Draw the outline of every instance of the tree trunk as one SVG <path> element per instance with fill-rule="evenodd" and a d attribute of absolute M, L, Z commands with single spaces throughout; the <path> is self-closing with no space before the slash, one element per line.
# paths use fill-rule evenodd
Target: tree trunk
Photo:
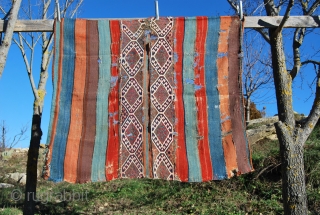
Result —
<path fill-rule="evenodd" d="M 270 42 L 271 48 L 273 72 L 276 92 L 278 112 L 279 122 L 275 124 L 277 135 L 279 140 L 282 163 L 282 191 L 284 210 L 285 215 L 307 215 L 307 198 L 305 188 L 305 178 L 303 156 L 303 147 L 304 141 L 301 135 L 301 128 L 296 128 L 293 109 L 292 106 L 292 79 L 286 68 L 286 61 L 283 47 L 282 32 L 278 32 L 274 29 L 269 29 Z"/>
<path fill-rule="evenodd" d="M 280 150 L 282 165 L 282 193 L 284 210 L 284 214 L 297 215 L 306 215 L 308 211 L 307 208 L 307 199 L 305 183 L 304 163 L 303 154 L 303 143 L 298 137 L 295 142 L 284 124 L 280 122 L 275 124 L 277 135 L 279 139 L 280 145 Z"/>
<path fill-rule="evenodd" d="M 33 116 L 32 122 L 31 137 L 29 149 L 28 153 L 27 172 L 26 189 L 25 194 L 25 198 L 23 214 L 26 215 L 33 215 L 35 212 L 35 207 L 37 179 L 37 168 L 39 151 L 41 136 L 42 136 L 41 125 L 41 114 L 36 112 Z"/>

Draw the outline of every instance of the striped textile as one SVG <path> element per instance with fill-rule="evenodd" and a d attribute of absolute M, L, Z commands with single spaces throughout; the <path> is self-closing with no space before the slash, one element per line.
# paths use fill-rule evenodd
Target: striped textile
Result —
<path fill-rule="evenodd" d="M 153 18 L 137 20 L 101 20 L 65 19 L 55 23 L 55 42 L 53 68 L 53 93 L 50 122 L 47 142 L 48 146 L 47 160 L 43 177 L 56 182 L 64 181 L 75 183 L 80 183 L 112 180 L 119 178 L 155 178 L 188 182 L 199 182 L 211 180 L 221 180 L 253 171 L 250 152 L 245 130 L 239 54 L 240 40 L 240 20 L 236 17 L 226 17 L 210 18 L 206 17 L 182 18 L 163 17 L 158 20 Z"/>

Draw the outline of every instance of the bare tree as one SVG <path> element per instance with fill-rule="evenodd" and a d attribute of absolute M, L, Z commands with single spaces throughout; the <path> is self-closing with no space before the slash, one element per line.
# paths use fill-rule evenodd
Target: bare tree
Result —
<path fill-rule="evenodd" d="M 4 120 L 3 119 L 0 125 L 0 151 L 4 151 L 6 149 L 10 149 L 15 146 L 21 141 L 25 140 L 27 138 L 26 133 L 27 129 L 27 125 L 22 126 L 20 129 L 19 133 L 18 133 L 13 136 L 13 138 L 8 137 L 9 129 L 9 128 Z"/>
<path fill-rule="evenodd" d="M 284 40 L 283 33 L 285 24 L 293 10 L 298 15 L 308 16 L 313 15 L 320 5 L 320 0 L 299 0 L 297 4 L 294 0 L 276 0 L 250 1 L 246 1 L 258 5 L 259 10 L 264 9 L 264 14 L 268 16 L 276 16 L 283 15 L 283 18 L 278 27 L 260 30 L 257 30 L 270 45 L 272 58 L 272 63 L 273 73 L 277 102 L 279 122 L 275 123 L 276 130 L 280 145 L 280 151 L 282 163 L 282 190 L 284 213 L 292 215 L 295 214 L 303 215 L 308 214 L 304 167 L 303 152 L 304 144 L 318 121 L 320 114 L 320 61 L 313 59 L 301 59 L 301 47 L 306 36 L 306 28 L 295 28 L 292 41 L 293 59 L 288 58 L 285 53 Z M 316 90 L 314 102 L 307 119 L 302 122 L 296 122 L 294 116 L 292 94 L 292 83 L 301 69 L 301 65 L 313 64 L 318 71 L 316 71 Z M 227 0 L 234 9 L 236 1 L 231 0 Z M 288 70 L 289 60 L 291 60 L 292 68 Z"/>
<path fill-rule="evenodd" d="M 6 14 L 4 18 L 5 19 L 8 17 L 7 27 L 6 27 L 4 39 L 1 43 L 0 50 L 0 78 L 1 78 L 5 65 L 9 49 L 10 48 L 13 35 L 14 29 L 18 15 L 18 12 L 21 4 L 21 0 L 16 0 L 12 1 L 12 7 L 9 12 L 10 13 L 6 13 L 2 7 L 0 5 L 0 10 L 1 10 Z"/>
<path fill-rule="evenodd" d="M 269 53 L 265 54 L 266 50 L 264 41 L 262 41 L 259 34 L 251 31 L 247 31 L 244 35 L 244 41 L 243 50 L 244 54 L 243 63 L 243 84 L 244 96 L 246 100 L 245 104 L 246 116 L 246 121 L 250 121 L 250 106 L 253 98 L 257 93 L 260 101 L 268 99 L 268 93 L 262 93 L 261 91 L 262 89 L 271 88 L 270 84 L 273 80 L 271 66 L 271 59 Z"/>
<path fill-rule="evenodd" d="M 41 32 L 43 33 L 28 32 L 30 33 L 18 33 L 13 39 L 14 43 L 19 47 L 24 61 L 34 97 L 30 144 L 28 153 L 27 172 L 27 176 L 25 196 L 24 214 L 34 214 L 36 194 L 37 176 L 37 164 L 39 152 L 40 142 L 42 134 L 41 125 L 41 119 L 46 89 L 45 89 L 48 77 L 48 70 L 53 51 L 52 49 L 53 33 Z M 54 9 L 55 5 L 59 5 L 59 1 L 44 0 L 39 2 L 37 5 L 32 5 L 30 0 L 22 9 L 22 16 L 26 19 L 40 19 L 44 20 L 56 17 L 56 13 L 53 11 L 59 11 L 61 13 L 61 17 L 73 17 L 76 13 L 84 0 L 67 0 L 61 1 L 61 7 Z M 37 45 L 41 45 L 41 62 L 38 85 L 36 87 L 34 76 L 34 68 L 33 66 L 36 48 Z M 37 16 L 37 10 L 39 13 Z"/>

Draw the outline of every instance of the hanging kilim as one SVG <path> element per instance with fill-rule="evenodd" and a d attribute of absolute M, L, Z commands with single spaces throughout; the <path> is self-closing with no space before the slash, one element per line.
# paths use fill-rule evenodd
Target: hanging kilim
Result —
<path fill-rule="evenodd" d="M 239 53 L 240 49 L 240 21 L 238 17 L 226 17 L 210 18 L 206 17 L 184 18 L 174 18 L 168 17 L 157 20 L 153 18 L 136 20 L 99 20 L 65 19 L 55 23 L 55 41 L 53 71 L 53 94 L 48 139 L 47 161 L 45 166 L 44 177 L 55 182 L 64 181 L 79 183 L 105 181 L 120 178 L 152 178 L 190 182 L 198 182 L 224 179 L 252 171 L 251 156 L 245 130 Z"/>

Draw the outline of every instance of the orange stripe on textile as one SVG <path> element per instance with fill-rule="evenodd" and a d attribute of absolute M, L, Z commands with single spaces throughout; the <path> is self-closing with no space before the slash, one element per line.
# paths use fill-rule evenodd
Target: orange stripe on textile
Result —
<path fill-rule="evenodd" d="M 106 176 L 107 180 L 111 180 L 115 179 L 119 177 L 119 127 L 119 79 L 118 81 L 119 72 L 118 57 L 120 54 L 120 25 L 119 21 L 110 21 L 111 43 L 112 64 L 111 67 L 111 91 L 109 95 L 109 127 L 108 144 L 106 160 Z"/>
<path fill-rule="evenodd" d="M 228 177 L 233 177 L 233 171 L 238 169 L 236 152 L 232 137 L 232 126 L 230 113 L 229 108 L 229 103 L 228 72 L 228 38 L 231 24 L 232 20 L 231 17 L 221 17 L 220 28 L 220 33 L 218 49 L 218 57 L 217 61 L 218 75 L 218 89 L 220 97 L 220 109 L 221 119 L 222 141 L 227 171 Z"/>
<path fill-rule="evenodd" d="M 176 170 L 176 177 L 180 180 L 184 182 L 188 182 L 188 164 L 186 152 L 185 134 L 184 125 L 185 127 L 184 116 L 184 111 L 182 77 L 183 50 L 184 28 L 184 24 L 185 18 L 176 18 L 176 25 L 175 38 L 176 40 L 174 46 L 175 60 L 175 64 L 174 66 L 176 78 L 175 112 L 176 120 L 175 131 L 177 134 L 176 143 L 177 141 L 176 158 L 176 164 L 175 162 Z"/>
<path fill-rule="evenodd" d="M 199 155 L 201 167 L 202 179 L 204 181 L 212 180 L 213 176 L 212 165 L 210 157 L 210 153 L 208 135 L 208 122 L 207 107 L 206 89 L 205 82 L 205 72 L 204 68 L 205 56 L 205 49 L 206 39 L 208 28 L 208 21 L 207 17 L 197 17 L 197 31 L 195 45 L 195 51 L 197 55 L 195 58 L 195 78 L 194 82 L 196 86 L 195 96 L 196 100 L 197 112 L 198 128 L 197 126 L 199 136 L 198 145 Z"/>
<path fill-rule="evenodd" d="M 58 119 L 59 111 L 60 107 L 59 104 L 61 88 L 62 76 L 62 70 L 63 50 L 63 36 L 64 38 L 63 29 L 64 19 L 62 19 L 60 23 L 60 46 L 59 50 L 60 50 L 59 56 L 58 69 L 57 87 L 56 92 L 57 90 L 56 97 L 56 106 L 54 111 L 54 115 L 52 127 L 52 131 L 51 138 L 48 149 L 47 162 L 46 160 L 47 172 L 45 176 L 44 174 L 44 178 L 47 179 L 50 177 L 50 171 L 49 164 L 51 163 L 52 157 L 52 152 L 54 140 L 56 132 L 56 130 Z M 57 26 L 59 23 L 56 23 Z"/>
<path fill-rule="evenodd" d="M 86 75 L 86 56 L 86 20 L 77 19 L 75 22 L 75 32 L 77 32 L 75 39 L 75 51 L 76 55 L 75 62 L 74 81 L 74 85 L 72 99 L 71 115 L 70 124 L 70 128 L 67 141 L 66 151 L 64 165 L 64 180 L 68 182 L 75 183 L 77 179 L 77 169 L 79 148 L 81 137 L 82 128 L 83 118 L 83 108 L 84 90 Z"/>

